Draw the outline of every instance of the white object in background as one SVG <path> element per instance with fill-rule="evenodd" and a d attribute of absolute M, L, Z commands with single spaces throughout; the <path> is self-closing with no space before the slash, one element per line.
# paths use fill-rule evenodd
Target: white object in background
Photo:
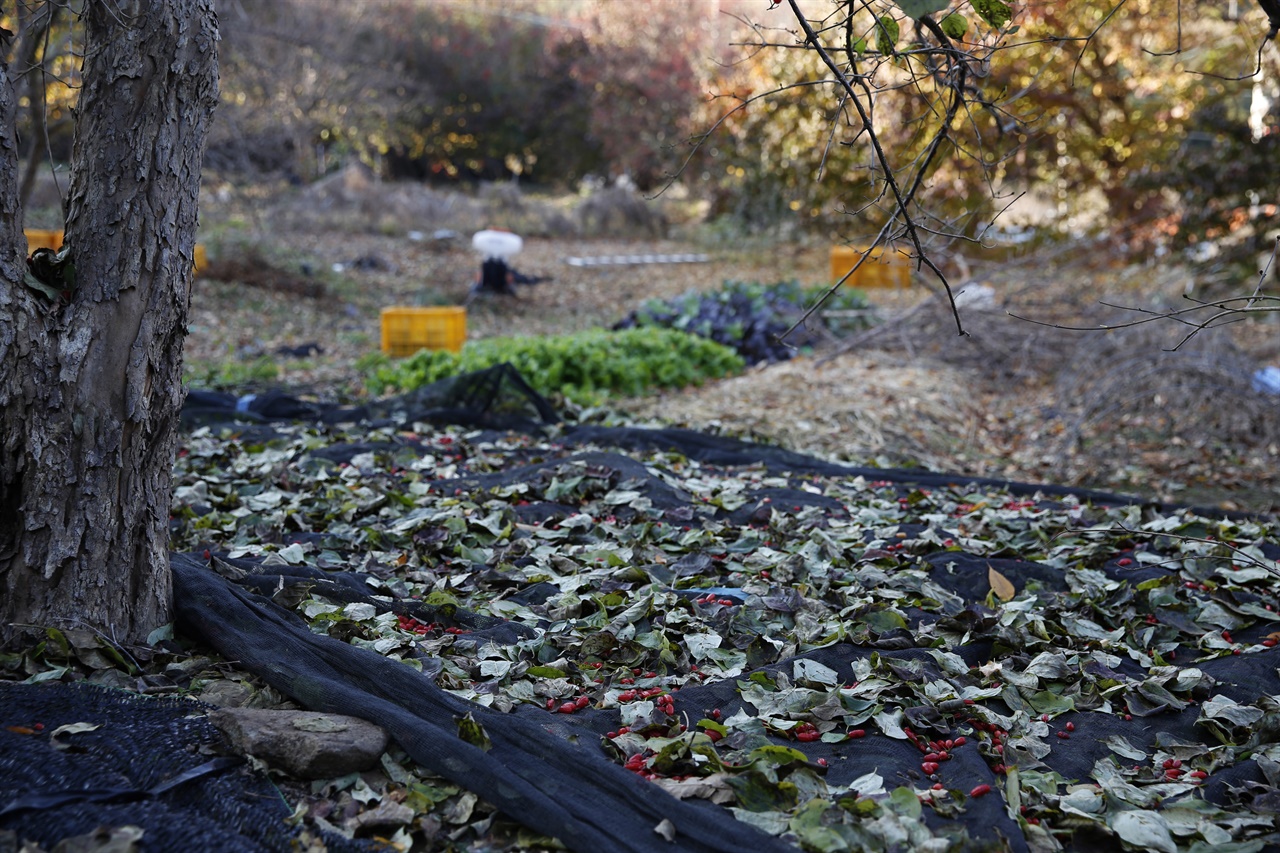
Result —
<path fill-rule="evenodd" d="M 1255 371 L 1252 378 L 1252 387 L 1256 392 L 1276 395 L 1280 395 L 1280 367 L 1268 366 Z"/>
<path fill-rule="evenodd" d="M 472 241 L 473 248 L 486 258 L 496 258 L 504 261 L 520 252 L 522 248 L 522 239 L 517 235 L 511 232 L 490 230 L 483 230 L 474 234 Z"/>
<path fill-rule="evenodd" d="M 979 285 L 969 284 L 955 294 L 954 301 L 956 307 L 977 310 L 989 311 L 997 308 L 994 288 L 987 285 Z"/>
<path fill-rule="evenodd" d="M 631 255 L 584 257 L 569 257 L 564 260 L 568 265 L 581 267 L 592 266 L 627 265 L 669 263 L 694 263 L 707 262 L 711 260 L 710 256 L 706 254 L 647 254 L 645 255 Z"/>

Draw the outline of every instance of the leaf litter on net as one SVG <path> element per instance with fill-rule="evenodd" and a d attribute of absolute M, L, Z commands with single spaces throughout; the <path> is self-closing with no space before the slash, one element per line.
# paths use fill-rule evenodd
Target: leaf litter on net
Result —
<path fill-rule="evenodd" d="M 718 468 L 670 452 L 634 453 L 653 477 L 689 496 L 687 523 L 672 522 L 618 472 L 574 459 L 556 440 L 444 430 L 347 432 L 290 426 L 266 440 L 203 428 L 189 435 L 176 472 L 174 548 L 263 557 L 269 562 L 366 572 L 381 595 L 498 617 L 532 628 L 529 638 L 510 645 L 484 642 L 365 603 L 328 599 L 306 585 L 274 596 L 321 632 L 434 673 L 438 686 L 481 705 L 507 710 L 521 704 L 555 708 L 583 696 L 595 708 L 617 709 L 619 732 L 605 743 L 612 755 L 676 794 L 727 803 L 738 818 L 820 850 L 928 844 L 934 832 L 918 820 L 922 797 L 940 814 L 964 808 L 965 796 L 875 778 L 835 787 L 791 742 L 849 742 L 872 730 L 904 741 L 920 720 L 967 705 L 980 722 L 1007 732 L 1010 789 L 1039 816 L 1026 830 L 1039 848 L 1053 849 L 1051 833 L 1093 824 L 1133 847 L 1181 849 L 1192 843 L 1242 843 L 1266 836 L 1267 818 L 1184 798 L 1196 783 L 1158 771 L 1167 761 L 1218 770 L 1250 756 L 1275 777 L 1280 748 L 1255 734 L 1258 721 L 1280 717 L 1280 703 L 1267 695 L 1248 705 L 1211 692 L 1199 709 L 1221 746 L 1163 743 L 1150 755 L 1122 738 L 1108 743 L 1115 759 L 1096 763 L 1088 779 L 1056 779 L 1033 768 L 1055 748 L 1047 720 L 1079 707 L 1135 716 L 1184 707 L 1193 692 L 1213 687 L 1197 668 L 1164 665 L 1178 646 L 1207 661 L 1240 650 L 1230 633 L 1277 617 L 1258 602 L 1275 583 L 1274 532 L 1261 522 L 1210 520 L 1194 514 L 1025 500 L 971 486 L 901 493 L 888 483 Z M 315 820 L 354 820 L 369 805 L 394 799 L 423 820 L 400 826 L 399 840 L 429 841 L 450 827 L 490 825 L 485 805 L 400 759 L 384 758 L 385 777 L 373 787 L 347 779 L 316 786 Z M 870 654 L 842 672 L 809 660 L 765 673 L 761 667 L 841 641 L 863 645 L 889 640 L 909 625 L 914 611 L 937 617 L 917 630 L 913 646 L 926 649 L 933 666 Z M 53 639 L 40 650 L 5 664 L 33 679 L 112 667 L 97 641 Z M 683 686 L 733 681 L 744 710 L 680 727 L 661 708 L 662 699 Z M 980 608 L 969 607 L 935 579 L 961 549 L 986 561 L 990 594 Z M 841 512 L 778 502 L 739 526 L 717 513 L 745 507 L 753 489 L 792 489 L 836 502 Z M 983 681 L 958 687 L 970 667 L 952 651 L 977 633 L 993 636 L 1004 650 L 982 666 Z M 1099 569 L 1115 560 L 1170 567 L 1172 582 L 1119 583 Z M 477 489 L 467 477 L 533 461 L 543 474 L 517 483 Z M 1061 580 L 1013 583 L 996 567 L 1006 558 L 1037 562 Z M 349 441 L 367 448 L 338 463 L 313 454 Z M 560 508 L 545 519 L 522 520 L 519 510 L 538 501 Z M 1177 807 L 1147 816 L 1153 802 L 1180 796 Z M 1142 679 L 1117 674 L 1125 660 L 1146 670 Z M 487 736 L 463 720 L 459 732 L 481 744 Z M 1005 702 L 1010 714 L 983 707 L 993 698 Z M 1253 559 L 1233 561 L 1229 541 Z"/>

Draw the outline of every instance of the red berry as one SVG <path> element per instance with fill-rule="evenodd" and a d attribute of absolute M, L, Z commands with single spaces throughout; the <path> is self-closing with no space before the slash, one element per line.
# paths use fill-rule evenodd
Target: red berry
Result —
<path fill-rule="evenodd" d="M 931 752 L 923 755 L 923 760 L 927 762 L 937 762 L 942 760 L 940 755 L 935 752 Z"/>
<path fill-rule="evenodd" d="M 1126 567 L 1132 565 L 1133 561 L 1129 558 L 1122 558 L 1117 561 L 1117 565 L 1121 567 Z"/>
<path fill-rule="evenodd" d="M 575 705 L 577 709 L 582 709 L 587 707 L 590 703 L 590 699 L 585 696 L 579 696 L 575 701 Z"/>
<path fill-rule="evenodd" d="M 944 789 L 943 784 L 939 782 L 931 786 L 932 790 L 939 791 Z"/>
<path fill-rule="evenodd" d="M 937 772 L 939 768 L 939 766 L 937 762 L 926 761 L 921 764 L 922 771 L 927 775 L 931 775 Z"/>
<path fill-rule="evenodd" d="M 1056 733 L 1058 738 L 1063 739 L 1070 739 L 1070 734 L 1064 731 L 1060 731 Z"/>
<path fill-rule="evenodd" d="M 1069 733 L 1075 730 L 1075 726 L 1073 722 L 1069 722 L 1064 726 Z"/>
<path fill-rule="evenodd" d="M 578 709 L 578 705 L 574 701 L 569 701 L 559 705 L 558 712 L 565 714 L 573 713 Z"/>
<path fill-rule="evenodd" d="M 857 739 L 865 737 L 866 733 L 865 729 L 854 729 L 847 732 L 847 737 L 853 739 Z"/>
<path fill-rule="evenodd" d="M 719 741 L 724 736 L 719 732 L 712 729 L 708 729 L 705 733 L 710 740 L 714 743 Z"/>
<path fill-rule="evenodd" d="M 992 789 L 989 784 L 981 784 L 974 787 L 970 792 L 970 797 L 976 798 L 984 796 L 990 793 Z"/>
<path fill-rule="evenodd" d="M 959 736 L 954 741 L 954 746 L 957 747 L 963 746 L 967 743 L 967 739 L 963 736 Z"/>

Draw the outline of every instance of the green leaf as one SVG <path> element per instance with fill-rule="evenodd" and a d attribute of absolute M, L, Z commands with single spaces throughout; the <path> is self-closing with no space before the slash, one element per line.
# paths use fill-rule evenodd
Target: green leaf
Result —
<path fill-rule="evenodd" d="M 880 610 L 863 614 L 859 619 L 878 635 L 886 633 L 893 630 L 907 628 L 907 622 L 900 614 L 887 610 Z"/>
<path fill-rule="evenodd" d="M 491 740 L 480 723 L 469 712 L 461 717 L 455 717 L 459 737 L 468 743 L 486 752 L 492 748 Z"/>
<path fill-rule="evenodd" d="M 950 38 L 957 40 L 963 38 L 968 28 L 968 21 L 964 16 L 954 13 L 950 14 L 940 22 L 941 29 Z"/>
<path fill-rule="evenodd" d="M 888 801 L 893 810 L 899 814 L 915 820 L 919 819 L 922 813 L 922 806 L 916 792 L 910 787 L 902 786 L 892 791 L 889 797 Z"/>
<path fill-rule="evenodd" d="M 998 29 L 1008 23 L 1012 17 L 1012 11 L 1008 5 L 1000 0 L 971 0 L 971 4 L 980 17 L 990 26 Z"/>
<path fill-rule="evenodd" d="M 727 784 L 734 789 L 739 804 L 743 809 L 753 812 L 766 812 L 792 809 L 796 804 L 799 797 L 795 784 L 786 781 L 778 782 L 771 779 L 764 773 L 754 769 L 743 774 L 731 777 L 727 780 Z"/>
<path fill-rule="evenodd" d="M 525 671 L 530 675 L 537 679 L 563 679 L 565 673 L 553 666 L 531 666 Z"/>
<path fill-rule="evenodd" d="M 951 0 L 895 0 L 896 5 L 908 16 L 917 20 L 923 17 L 946 9 Z"/>
<path fill-rule="evenodd" d="M 61 293 L 60 289 L 48 285 L 36 278 L 29 270 L 24 273 L 24 282 L 27 287 L 38 292 L 50 301 L 55 302 L 59 301 L 61 297 Z"/>
<path fill-rule="evenodd" d="M 877 50 L 883 55 L 892 55 L 900 32 L 899 26 L 896 20 L 890 16 L 886 15 L 879 18 L 876 29 L 876 42 Z"/>

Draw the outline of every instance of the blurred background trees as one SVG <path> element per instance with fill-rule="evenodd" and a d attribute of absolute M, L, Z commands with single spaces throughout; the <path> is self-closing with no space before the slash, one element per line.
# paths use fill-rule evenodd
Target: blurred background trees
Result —
<path fill-rule="evenodd" d="M 222 99 L 206 160 L 211 171 L 235 184 L 282 177 L 303 184 L 357 161 L 384 177 L 448 184 L 516 180 L 541 189 L 576 190 L 586 178 L 658 191 L 674 176 L 712 220 L 735 232 L 875 234 L 893 210 L 885 201 L 885 164 L 878 162 L 856 109 L 826 63 L 809 48 L 788 5 L 761 0 L 507 0 L 498 3 L 436 0 L 227 0 L 220 5 L 223 45 Z M 974 238 L 1020 193 L 1027 192 L 1042 216 L 1065 228 L 1104 225 L 1131 241 L 1157 239 L 1179 245 L 1225 235 L 1275 214 L 1276 47 L 1262 44 L 1268 21 L 1256 4 L 1242 0 L 1083 0 L 1073 3 L 799 1 L 831 56 L 857 81 L 892 170 L 921 185 L 915 203 L 936 244 L 946 235 Z M 10 18 L 9 61 L 24 69 L 22 149 L 28 164 L 64 163 L 69 151 L 69 106 L 77 88 L 76 4 L 26 2 Z M 952 44 L 968 56 L 963 108 L 944 123 L 950 90 L 938 36 L 914 13 L 924 8 L 957 29 Z M 996 24 L 977 10 L 1002 7 L 1012 13 Z M 932 159 L 925 156 L 945 123 L 945 143 Z"/>

